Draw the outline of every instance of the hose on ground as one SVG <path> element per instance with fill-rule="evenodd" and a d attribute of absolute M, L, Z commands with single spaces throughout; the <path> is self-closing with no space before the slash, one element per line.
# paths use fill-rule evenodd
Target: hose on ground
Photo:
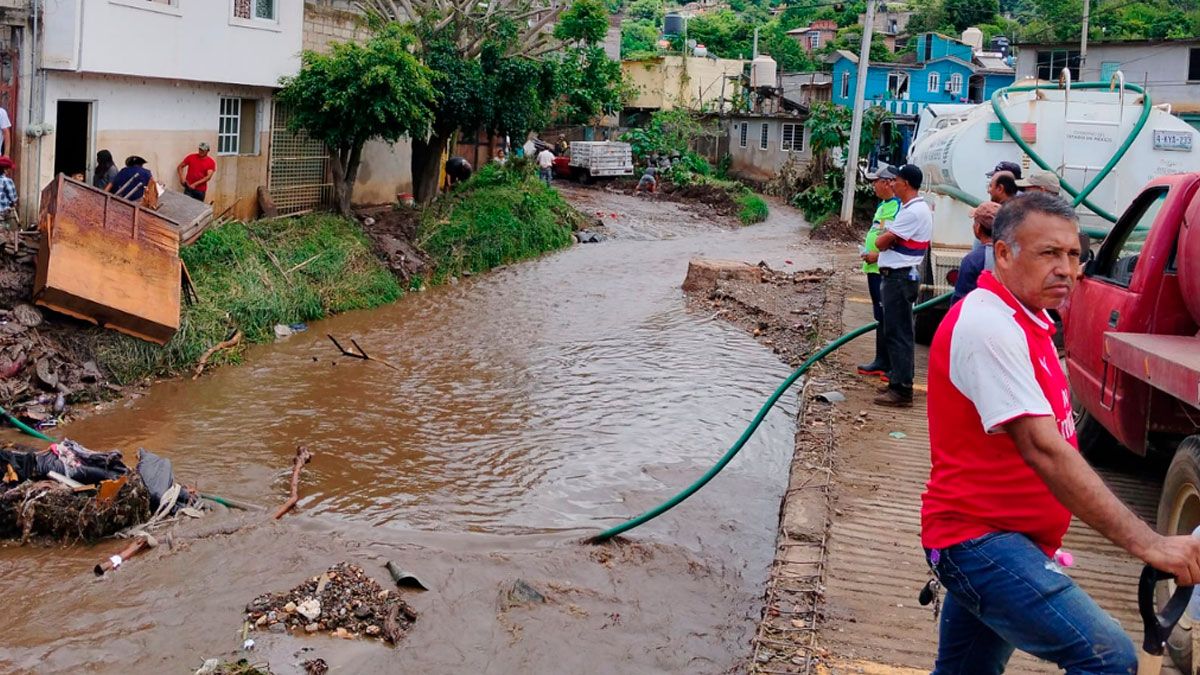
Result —
<path fill-rule="evenodd" d="M 612 538 L 648 522 L 672 509 L 697 492 L 722 471 L 729 462 L 737 455 L 784 393 L 794 385 L 812 366 L 852 340 L 876 329 L 879 323 L 873 321 L 846 333 L 833 340 L 806 360 L 776 388 L 735 443 L 708 471 L 692 484 L 668 500 L 648 511 L 619 525 L 608 529 L 589 539 L 589 543 L 599 543 Z M 921 312 L 947 301 L 953 293 L 946 293 L 915 306 L 914 312 Z"/>
<path fill-rule="evenodd" d="M 0 413 L 12 424 L 19 430 L 31 436 L 47 442 L 57 442 L 57 439 L 47 435 L 27 425 L 21 421 L 2 407 L 0 407 Z"/>

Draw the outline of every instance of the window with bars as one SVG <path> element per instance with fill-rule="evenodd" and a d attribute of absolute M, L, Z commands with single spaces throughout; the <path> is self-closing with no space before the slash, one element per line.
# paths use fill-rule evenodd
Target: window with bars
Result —
<path fill-rule="evenodd" d="M 803 124 L 783 123 L 781 130 L 781 150 L 799 152 L 803 151 Z"/>
<path fill-rule="evenodd" d="M 927 91 L 931 93 L 939 92 L 941 84 L 940 83 L 940 74 L 937 72 L 930 72 L 928 76 L 927 85 Z"/>
<path fill-rule="evenodd" d="M 769 143 L 769 123 L 761 123 L 760 138 L 760 149 L 764 150 L 768 149 Z"/>
<path fill-rule="evenodd" d="M 748 123 L 744 122 L 740 125 L 739 143 L 739 147 L 746 148 L 748 143 Z"/>
<path fill-rule="evenodd" d="M 218 134 L 217 155 L 255 154 L 259 153 L 258 140 L 258 101 L 254 99 L 232 98 L 221 98 L 218 125 Z"/>
<path fill-rule="evenodd" d="M 963 79 L 961 73 L 954 73 L 949 76 L 948 84 L 950 93 L 956 95 L 961 95 L 962 91 Z"/>
<path fill-rule="evenodd" d="M 849 90 L 850 74 L 847 72 L 843 72 L 841 82 L 841 97 L 846 99 L 849 95 Z"/>
<path fill-rule="evenodd" d="M 234 12 L 234 17 L 247 20 L 255 19 L 271 21 L 276 21 L 276 0 L 233 0 Z"/>

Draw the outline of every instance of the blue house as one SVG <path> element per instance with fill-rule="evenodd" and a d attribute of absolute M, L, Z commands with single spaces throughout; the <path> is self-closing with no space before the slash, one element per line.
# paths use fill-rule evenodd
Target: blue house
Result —
<path fill-rule="evenodd" d="M 916 50 L 891 63 L 873 62 L 868 67 L 865 97 L 868 105 L 885 107 L 900 119 L 915 119 L 927 104 L 978 103 L 988 100 L 995 91 L 1014 82 L 1014 70 L 1001 56 L 987 53 L 975 54 L 971 46 L 961 41 L 936 33 L 924 33 L 915 38 Z M 852 108 L 857 80 L 858 55 L 839 49 L 833 65 L 833 103 Z"/>

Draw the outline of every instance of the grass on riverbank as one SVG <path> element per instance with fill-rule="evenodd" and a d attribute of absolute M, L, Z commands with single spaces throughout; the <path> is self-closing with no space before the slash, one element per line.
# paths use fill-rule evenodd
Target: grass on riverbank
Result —
<path fill-rule="evenodd" d="M 368 241 L 355 222 L 324 214 L 290 219 L 247 223 L 233 222 L 207 232 L 194 244 L 180 251 L 196 286 L 200 302 L 183 308 L 180 330 L 164 348 L 110 331 L 106 332 L 96 354 L 118 382 L 127 383 L 146 377 L 169 375 L 194 366 L 207 349 L 225 339 L 234 328 L 242 330 L 246 342 L 268 342 L 274 338 L 273 325 L 312 321 L 336 313 L 379 306 L 396 300 L 403 292 L 396 278 L 375 257 Z M 213 362 L 237 361 L 238 351 L 225 351 L 214 357 Z"/>
<path fill-rule="evenodd" d="M 430 282 L 437 283 L 466 272 L 477 273 L 569 246 L 573 241 L 572 230 L 585 224 L 585 219 L 556 192 L 537 179 L 526 162 L 512 161 L 509 166 L 487 165 L 422 216 L 417 243 L 431 258 Z"/>

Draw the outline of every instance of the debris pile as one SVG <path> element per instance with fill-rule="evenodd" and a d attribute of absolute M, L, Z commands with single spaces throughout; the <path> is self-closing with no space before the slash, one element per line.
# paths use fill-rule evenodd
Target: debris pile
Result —
<path fill-rule="evenodd" d="M 129 469 L 119 451 L 93 452 L 73 441 L 64 439 L 40 451 L 29 446 L 11 445 L 0 448 L 0 538 L 19 538 L 25 544 L 36 536 L 64 542 L 91 542 L 154 521 L 195 501 L 195 495 L 175 483 L 170 461 L 140 449 L 137 469 Z"/>
<path fill-rule="evenodd" d="M 307 580 L 286 593 L 268 593 L 255 598 L 246 608 L 246 620 L 254 629 L 275 632 L 329 632 L 336 636 L 349 639 L 366 636 L 380 639 L 390 644 L 397 644 L 416 620 L 416 613 L 402 600 L 397 592 L 384 589 L 358 566 L 343 562 L 333 566 L 325 573 Z"/>
<path fill-rule="evenodd" d="M 409 280 L 425 271 L 428 265 L 428 258 L 417 244 L 418 210 L 385 205 L 360 209 L 355 213 L 363 227 L 363 231 L 371 241 L 376 255 L 388 265 L 392 272 L 402 279 Z"/>
<path fill-rule="evenodd" d="M 151 495 L 138 473 L 129 470 L 121 461 L 120 452 L 93 453 L 68 440 L 41 451 L 24 446 L 10 446 L 0 450 L 0 528 L 0 538 L 20 538 L 23 544 L 37 536 L 64 541 L 93 541 L 147 521 L 151 515 Z"/>
<path fill-rule="evenodd" d="M 98 337 L 104 331 L 52 313 L 48 314 L 30 304 L 35 272 L 33 253 L 38 244 L 22 240 L 22 254 L 16 257 L 0 256 L 0 405 L 34 426 L 51 426 L 67 409 L 69 403 L 104 399 L 112 396 L 117 387 L 110 385 L 94 354 Z"/>

